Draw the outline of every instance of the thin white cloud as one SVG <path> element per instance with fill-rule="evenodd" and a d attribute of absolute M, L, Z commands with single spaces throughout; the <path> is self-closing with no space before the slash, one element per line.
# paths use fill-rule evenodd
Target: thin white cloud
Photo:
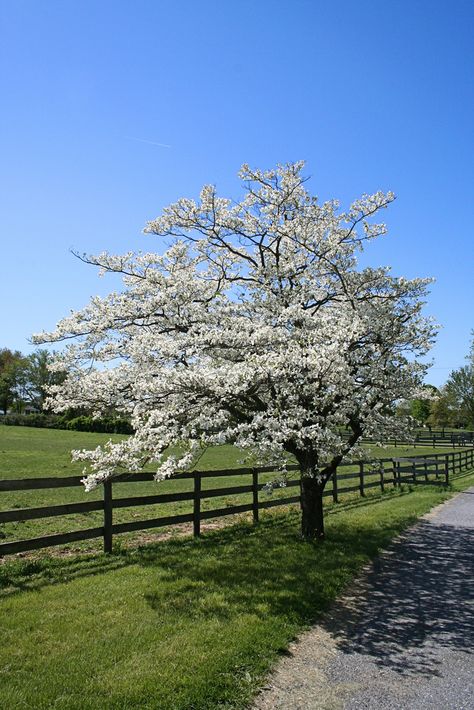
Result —
<path fill-rule="evenodd" d="M 155 146 L 166 148 L 171 148 L 172 146 L 168 144 L 166 144 L 159 142 L 152 141 L 145 139 L 135 137 L 125 136 L 125 139 L 144 143 Z"/>

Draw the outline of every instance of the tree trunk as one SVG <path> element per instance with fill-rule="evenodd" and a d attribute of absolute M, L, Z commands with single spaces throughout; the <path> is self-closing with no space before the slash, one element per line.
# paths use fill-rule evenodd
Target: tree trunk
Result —
<path fill-rule="evenodd" d="M 315 478 L 302 475 L 300 482 L 301 492 L 302 528 L 302 537 L 307 540 L 324 539 L 323 499 L 324 484 L 320 482 Z"/>

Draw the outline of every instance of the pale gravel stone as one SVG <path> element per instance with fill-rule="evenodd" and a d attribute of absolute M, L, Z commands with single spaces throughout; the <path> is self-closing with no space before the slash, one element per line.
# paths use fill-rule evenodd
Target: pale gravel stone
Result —
<path fill-rule="evenodd" d="M 256 699 L 253 710 L 474 710 L 474 487 L 433 510 L 403 535 L 365 571 L 351 587 L 351 592 L 337 602 L 321 622 L 291 646 L 289 655 L 281 660 L 271 677 L 268 686 Z"/>

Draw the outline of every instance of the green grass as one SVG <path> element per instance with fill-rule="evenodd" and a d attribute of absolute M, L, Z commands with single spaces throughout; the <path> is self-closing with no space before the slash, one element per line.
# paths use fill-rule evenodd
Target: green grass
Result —
<path fill-rule="evenodd" d="M 71 463 L 70 451 L 75 448 L 93 448 L 111 438 L 118 442 L 123 436 L 19 427 L 0 426 L 0 478 L 13 478 L 76 475 L 82 473 L 83 463 Z M 0 539 L 5 542 L 99 526 L 103 525 L 103 515 L 100 510 L 64 516 L 0 524 Z M 1 493 L 0 510 L 55 505 L 101 499 L 102 489 L 87 493 L 80 487 Z M 119 523 L 187 513 L 192 511 L 192 501 L 184 501 L 172 503 L 115 509 L 114 514 L 114 523 Z M 175 479 L 158 484 L 153 482 L 114 484 L 114 498 L 193 490 L 193 481 Z M 199 469 L 208 470 L 239 467 L 243 453 L 231 446 L 209 448 L 199 461 Z M 201 501 L 203 511 L 252 502 L 250 494 L 232 494 Z M 386 457 L 428 453 L 427 447 L 404 447 L 380 449 L 371 446 L 370 457 Z M 250 475 L 227 478 L 209 478 L 203 480 L 203 490 L 250 484 Z M 157 538 L 163 535 L 162 530 L 127 534 L 114 539 L 124 545 Z M 59 550 L 66 551 L 100 551 L 102 544 L 101 538 L 72 544 Z M 276 498 L 292 495 L 295 491 L 282 489 L 272 494 Z M 166 534 L 179 534 L 180 529 L 168 528 Z M 262 483 L 272 478 L 272 473 L 260 478 Z M 357 494 L 344 494 L 341 498 L 357 498 Z M 344 485 L 358 485 L 356 480 L 344 482 Z M 378 480 L 377 476 L 368 475 L 366 481 Z M 366 493 L 373 496 L 377 490 L 372 489 Z M 265 494 L 261 494 L 261 499 L 265 500 Z M 438 452 L 445 451 L 439 447 Z"/>
<path fill-rule="evenodd" d="M 83 462 L 71 463 L 71 449 L 93 448 L 111 438 L 116 442 L 124 437 L 114 435 L 4 426 L 0 428 L 0 478 L 7 479 L 52 476 L 64 476 L 82 474 Z M 12 523 L 0 525 L 0 537 L 4 540 L 18 540 L 43 535 L 65 532 L 76 529 L 100 526 L 103 520 L 102 512 L 90 512 L 57 517 Z M 0 509 L 47 506 L 101 499 L 102 489 L 87 493 L 80 487 L 1 493 Z M 151 482 L 118 484 L 114 486 L 114 497 L 126 497 L 192 490 L 193 482 L 189 480 L 174 480 L 160 483 Z M 114 513 L 114 522 L 118 523 L 190 512 L 192 508 L 192 502 L 187 501 L 157 506 L 142 506 L 138 508 L 117 509 Z M 206 470 L 239 467 L 242 453 L 231 446 L 221 446 L 206 450 L 199 462 L 199 469 Z M 249 484 L 249 476 L 243 477 L 239 476 L 231 479 L 210 478 L 203 481 L 203 489 L 227 486 Z M 237 504 L 235 495 L 203 501 L 203 510 Z M 73 544 L 69 549 L 100 549 L 100 540 Z M 250 497 L 239 496 L 238 503 L 250 502 Z M 137 534 L 123 536 L 124 540 L 136 538 Z"/>
<path fill-rule="evenodd" d="M 299 514 L 294 510 L 264 514 L 258 527 L 243 521 L 206 534 L 201 539 L 175 538 L 133 549 L 124 548 L 113 555 L 85 554 L 61 557 L 42 552 L 38 557 L 10 558 L 0 566 L 0 706 L 11 709 L 116 710 L 236 710 L 246 708 L 268 672 L 295 637 L 321 616 L 359 570 L 411 522 L 456 491 L 474 483 L 474 471 L 454 480 L 450 490 L 431 487 L 405 488 L 361 499 L 353 496 L 337 506 L 328 506 L 326 522 L 327 540 L 323 543 L 303 543 L 299 536 Z M 100 435 L 32 430 L 23 431 L 0 428 L 1 477 L 32 475 L 73 474 L 66 451 L 73 446 L 88 446 L 100 440 Z M 230 457 L 238 464 L 237 453 L 223 448 L 209 452 L 208 467 L 228 466 Z M 74 489 L 58 491 L 68 499 Z M 135 494 L 142 484 L 134 484 Z"/>
<path fill-rule="evenodd" d="M 204 710 L 247 707 L 262 679 L 297 634 L 317 620 L 363 565 L 417 517 L 451 494 L 435 488 L 417 488 L 413 493 L 406 489 L 375 500 L 352 502 L 331 511 L 327 518 L 327 540 L 322 544 L 302 543 L 298 535 L 299 516 L 294 512 L 264 517 L 256 528 L 244 522 L 209 534 L 200 539 L 176 539 L 111 556 L 96 555 L 9 562 L 0 567 L 2 638 L 0 649 L 0 706 L 7 708 L 105 710 L 119 709 Z M 454 483 L 456 489 L 474 482 L 473 473 Z"/>

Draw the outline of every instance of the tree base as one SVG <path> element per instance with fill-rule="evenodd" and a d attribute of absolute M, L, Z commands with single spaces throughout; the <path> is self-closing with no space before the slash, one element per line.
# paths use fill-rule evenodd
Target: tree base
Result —
<path fill-rule="evenodd" d="M 324 540 L 323 493 L 323 485 L 314 478 L 308 477 L 302 477 L 300 482 L 301 492 L 301 508 L 302 512 L 301 531 L 303 539 L 308 541 L 319 540 Z"/>

